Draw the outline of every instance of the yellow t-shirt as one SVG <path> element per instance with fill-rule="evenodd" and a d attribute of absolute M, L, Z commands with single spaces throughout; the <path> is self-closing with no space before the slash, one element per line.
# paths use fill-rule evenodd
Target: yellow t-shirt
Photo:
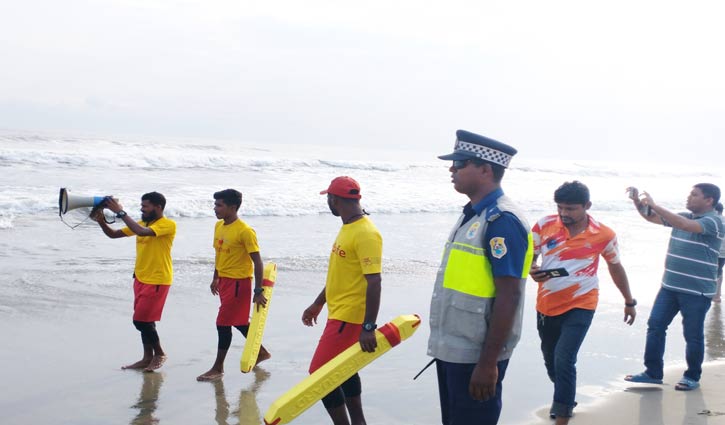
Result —
<path fill-rule="evenodd" d="M 137 279 L 142 282 L 147 284 L 164 285 L 171 285 L 173 278 L 173 270 L 172 265 L 171 250 L 176 231 L 176 223 L 166 217 L 162 217 L 147 226 L 141 221 L 137 222 L 142 226 L 148 227 L 154 231 L 156 236 L 136 236 L 136 260 L 134 272 Z M 128 226 L 121 229 L 126 236 L 131 236 L 135 235 Z"/>
<path fill-rule="evenodd" d="M 359 324 L 363 322 L 366 308 L 366 298 L 367 282 L 364 275 L 382 273 L 382 238 L 378 230 L 369 218 L 365 217 L 350 224 L 343 225 L 333 245 L 329 263 L 326 285 L 326 299 L 329 311 L 328 318 Z"/>
<path fill-rule="evenodd" d="M 241 219 L 238 219 L 228 225 L 224 225 L 224 220 L 220 220 L 216 223 L 214 235 L 215 263 L 215 267 L 220 277 L 234 278 L 241 279 L 252 277 L 254 272 L 254 267 L 249 254 L 260 251 L 255 231 Z"/>

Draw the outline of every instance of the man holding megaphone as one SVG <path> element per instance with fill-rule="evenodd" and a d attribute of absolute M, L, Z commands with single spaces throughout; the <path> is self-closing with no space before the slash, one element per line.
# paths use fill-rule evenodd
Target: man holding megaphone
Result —
<path fill-rule="evenodd" d="M 133 323 L 140 332 L 144 351 L 143 358 L 135 363 L 122 367 L 122 369 L 142 369 L 146 372 L 151 372 L 161 367 L 166 360 L 166 355 L 161 346 L 155 323 L 160 320 L 165 302 L 173 277 L 171 250 L 176 231 L 176 223 L 163 215 L 166 202 L 165 196 L 157 192 L 151 192 L 143 195 L 141 199 L 141 221 L 136 222 L 126 213 L 116 198 L 108 197 L 104 200 L 103 207 L 96 210 L 92 217 L 96 221 L 107 236 L 114 239 L 136 235 L 136 259 L 134 273 L 134 306 Z M 107 224 L 103 212 L 104 207 L 110 210 L 127 225 L 123 229 L 113 229 Z"/>

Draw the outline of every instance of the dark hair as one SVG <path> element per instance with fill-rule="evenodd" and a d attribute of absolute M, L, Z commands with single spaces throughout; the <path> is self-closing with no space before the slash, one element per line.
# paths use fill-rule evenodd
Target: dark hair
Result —
<path fill-rule="evenodd" d="M 161 193 L 155 192 L 150 192 L 143 195 L 142 194 L 141 201 L 147 200 L 153 205 L 157 206 L 161 206 L 162 210 L 165 208 L 166 203 L 166 199 Z"/>
<path fill-rule="evenodd" d="M 471 159 L 472 163 L 477 166 L 480 166 L 484 164 L 488 164 L 491 166 L 493 177 L 494 183 L 500 183 L 504 175 L 505 171 L 505 167 L 501 166 L 501 165 L 486 161 L 477 158 L 475 159 Z"/>
<path fill-rule="evenodd" d="M 213 195 L 214 199 L 223 201 L 225 205 L 231 206 L 235 206 L 238 211 L 242 203 L 242 193 L 234 189 L 227 189 L 221 191 L 215 192 Z"/>
<path fill-rule="evenodd" d="M 719 203 L 721 195 L 721 192 L 718 186 L 710 183 L 700 183 L 693 186 L 701 190 L 705 198 L 712 198 L 713 202 L 712 203 L 713 207 Z"/>
<path fill-rule="evenodd" d="M 582 183 L 575 180 L 575 181 L 563 183 L 554 193 L 554 201 L 557 203 L 586 205 L 590 200 L 590 195 L 588 187 Z"/>
<path fill-rule="evenodd" d="M 722 215 L 723 211 L 723 204 L 718 202 L 714 209 L 720 214 Z"/>

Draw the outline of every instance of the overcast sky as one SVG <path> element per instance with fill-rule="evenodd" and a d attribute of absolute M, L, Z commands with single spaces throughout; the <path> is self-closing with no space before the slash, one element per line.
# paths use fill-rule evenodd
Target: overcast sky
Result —
<path fill-rule="evenodd" d="M 687 159 L 690 163 L 707 162 L 711 168 L 725 157 L 725 2 L 719 1 L 466 1 L 369 1 L 115 0 L 1 0 L 0 5 L 0 129 L 57 130 L 145 136 L 219 138 L 261 143 L 284 142 L 367 145 L 436 150 L 442 143 L 449 147 L 459 127 L 515 145 L 526 157 Z"/>

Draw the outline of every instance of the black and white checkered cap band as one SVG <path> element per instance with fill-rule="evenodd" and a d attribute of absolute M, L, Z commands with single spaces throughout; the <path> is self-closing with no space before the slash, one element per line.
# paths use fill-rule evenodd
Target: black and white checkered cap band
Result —
<path fill-rule="evenodd" d="M 507 168 L 512 158 L 512 156 L 503 152 L 494 149 L 489 147 L 462 141 L 460 140 L 456 140 L 454 151 L 463 151 L 474 154 L 477 158 L 500 165 Z"/>

